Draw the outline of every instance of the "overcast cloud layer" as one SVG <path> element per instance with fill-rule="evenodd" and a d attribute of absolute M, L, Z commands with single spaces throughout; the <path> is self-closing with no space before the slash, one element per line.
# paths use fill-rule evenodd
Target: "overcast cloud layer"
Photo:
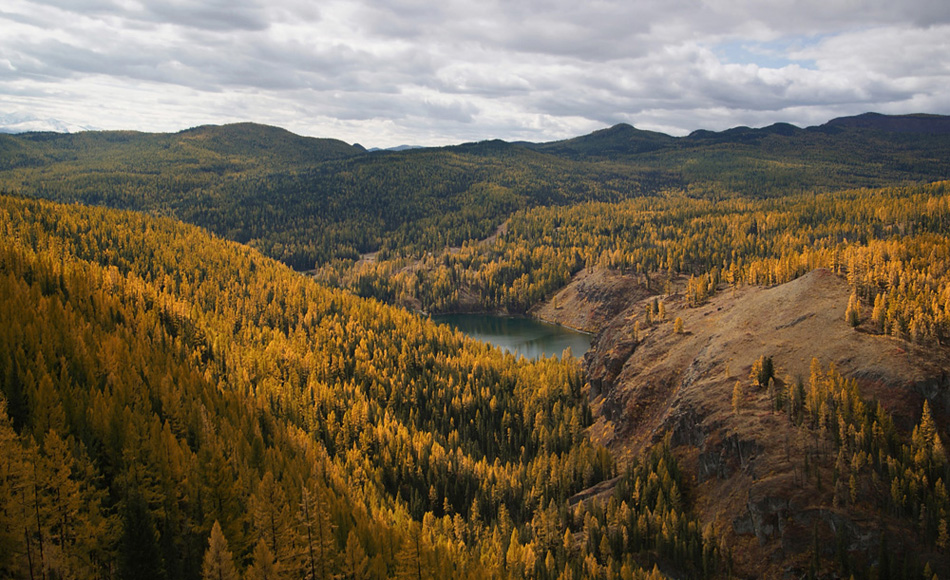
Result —
<path fill-rule="evenodd" d="M 200 124 L 251 121 L 281 126 L 297 133 L 385 147 L 403 143 L 437 145 L 492 138 L 541 141 L 570 137 L 621 122 L 678 135 L 700 128 L 718 130 L 739 125 L 761 126 L 780 121 L 806 126 L 861 112 L 950 114 L 950 7 L 948 0 L 662 0 L 439 0 L 161 0 L 5 0 L 0 8 L 0 115 L 54 119 L 73 127 L 175 131 Z"/>

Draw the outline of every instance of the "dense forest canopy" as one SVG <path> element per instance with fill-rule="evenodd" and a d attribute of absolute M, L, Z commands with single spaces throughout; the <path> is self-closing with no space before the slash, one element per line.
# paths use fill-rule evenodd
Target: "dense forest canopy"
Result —
<path fill-rule="evenodd" d="M 0 135 L 0 191 L 168 215 L 203 227 L 221 236 L 257 247 L 269 256 L 302 270 L 376 250 L 414 257 L 490 235 L 513 211 L 536 207 L 567 206 L 581 202 L 614 202 L 676 190 L 707 199 L 730 197 L 771 197 L 796 192 L 893 185 L 950 178 L 950 134 L 942 130 L 946 118 L 893 117 L 841 119 L 807 130 L 781 124 L 761 129 L 738 128 L 720 133 L 700 132 L 679 139 L 622 125 L 564 142 L 539 144 L 490 141 L 443 148 L 371 153 L 335 140 L 302 138 L 277 128 L 248 124 L 198 128 L 174 134 L 146 134 L 126 132 Z"/>
<path fill-rule="evenodd" d="M 683 487 L 670 454 L 624 477 L 656 491 L 622 512 L 642 532 L 608 552 L 599 549 L 599 536 L 588 536 L 592 507 L 568 503 L 572 494 L 614 475 L 616 468 L 606 451 L 588 442 L 584 430 L 591 420 L 575 361 L 520 361 L 402 311 L 322 287 L 243 246 L 213 238 L 194 227 L 132 213 L 4 197 L 0 199 L 0 284 L 3 288 L 2 385 L 0 484 L 0 571 L 14 577 L 198 578 L 210 543 L 226 550 L 239 570 L 278 565 L 284 576 L 418 577 L 413 571 L 424 570 L 424 577 L 578 577 L 586 568 L 624 567 L 631 575 L 654 557 L 687 558 L 682 565 L 712 573 L 718 549 L 709 535 L 703 536 L 686 503 L 662 500 Z"/>
<path fill-rule="evenodd" d="M 861 116 L 803 130 L 786 125 L 675 137 L 618 126 L 577 139 L 545 144 L 486 142 L 436 149 L 373 153 L 338 141 L 301 138 L 282 130 L 250 124 L 198 128 L 167 136 L 121 132 L 0 136 L 0 329 L 0 578 L 77 578 L 596 578 L 716 577 L 733 574 L 730 547 L 716 524 L 699 520 L 695 485 L 670 439 L 659 432 L 643 454 L 620 463 L 589 435 L 597 417 L 579 360 L 519 360 L 385 302 L 436 311 L 460 309 L 463 291 L 476 309 L 524 312 L 564 286 L 582 269 L 607 268 L 637 278 L 654 295 L 681 292 L 694 307 L 731 285 L 776 285 L 823 266 L 848 279 L 853 294 L 844 318 L 862 332 L 943 348 L 950 335 L 950 185 L 950 144 L 945 118 Z M 821 489 L 823 468 L 834 464 L 835 502 L 851 502 L 918 537 L 921 548 L 938 554 L 950 545 L 950 471 L 938 426 L 926 405 L 913 432 L 900 433 L 882 406 L 862 397 L 854 383 L 816 362 L 810 378 L 769 394 L 790 425 L 819 451 L 802 478 Z M 816 546 L 812 569 L 859 577 L 920 576 L 918 557 L 827 561 Z M 764 359 L 748 388 L 772 389 Z M 645 320 L 674 324 L 654 299 Z M 316 280 L 292 270 L 316 268 Z"/>
<path fill-rule="evenodd" d="M 927 185 L 815 194 L 798 194 L 760 200 L 737 198 L 715 201 L 696 199 L 680 194 L 607 203 L 588 203 L 520 211 L 509 219 L 505 232 L 490 243 L 470 243 L 417 260 L 395 259 L 349 264 L 340 261 L 320 269 L 317 277 L 365 296 L 412 305 L 431 311 L 461 310 L 461 294 L 478 297 L 474 309 L 523 312 L 569 282 L 582 268 L 608 268 L 640 275 L 659 292 L 664 291 L 679 277 L 693 277 L 686 285 L 694 303 L 700 303 L 722 283 L 777 284 L 822 266 L 846 275 L 869 312 L 877 304 L 876 329 L 915 341 L 944 342 L 950 337 L 950 263 L 947 252 L 950 221 L 950 190 L 946 181 Z"/>

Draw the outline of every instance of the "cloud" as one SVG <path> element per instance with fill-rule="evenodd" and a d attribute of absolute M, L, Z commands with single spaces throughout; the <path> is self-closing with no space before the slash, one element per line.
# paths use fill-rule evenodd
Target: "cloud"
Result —
<path fill-rule="evenodd" d="M 673 0 L 663 3 L 645 1 L 487 0 L 329 0 L 317 4 L 304 0 L 9 0 L 0 12 L 0 113 L 26 113 L 75 125 L 166 131 L 196 124 L 250 120 L 283 126 L 297 132 L 383 146 L 405 143 L 440 144 L 487 138 L 547 140 L 572 136 L 621 121 L 674 133 L 785 121 L 803 125 L 823 122 L 834 116 L 868 111 L 950 113 L 944 94 L 949 82 L 950 3 L 940 0 L 883 1 L 875 0 Z"/>
<path fill-rule="evenodd" d="M 119 19 L 130 25 L 144 22 L 156 24 L 171 25 L 218 31 L 242 31 L 266 29 L 269 23 L 267 3 L 257 0 L 202 0 L 198 2 L 187 0 L 167 0 L 147 2 L 126 2 L 110 0 L 36 0 L 37 4 L 52 8 L 62 13 L 72 14 L 85 18 Z"/>

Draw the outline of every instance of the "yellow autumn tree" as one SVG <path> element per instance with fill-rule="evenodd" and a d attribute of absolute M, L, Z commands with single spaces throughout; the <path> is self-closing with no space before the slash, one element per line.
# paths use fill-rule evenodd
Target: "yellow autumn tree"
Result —
<path fill-rule="evenodd" d="M 209 546 L 204 555 L 202 566 L 202 580 L 241 580 L 234 563 L 233 557 L 218 521 L 215 519 L 209 538 Z"/>

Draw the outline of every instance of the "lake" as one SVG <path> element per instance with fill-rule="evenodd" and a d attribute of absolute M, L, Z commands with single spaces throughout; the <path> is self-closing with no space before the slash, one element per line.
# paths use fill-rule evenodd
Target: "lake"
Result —
<path fill-rule="evenodd" d="M 590 347 L 593 336 L 563 327 L 542 322 L 532 318 L 495 316 L 482 314 L 449 314 L 432 316 L 432 321 L 453 326 L 466 335 L 499 347 L 508 352 L 531 359 L 554 355 L 560 358 L 564 349 L 569 348 L 574 356 L 580 358 Z"/>

